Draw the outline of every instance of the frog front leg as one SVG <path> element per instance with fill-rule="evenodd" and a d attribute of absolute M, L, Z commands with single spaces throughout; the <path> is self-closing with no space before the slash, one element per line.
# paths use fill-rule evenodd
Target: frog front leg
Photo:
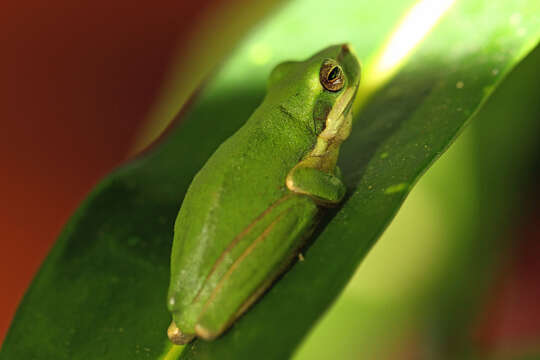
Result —
<path fill-rule="evenodd" d="M 316 201 L 324 205 L 329 206 L 338 204 L 343 198 L 347 189 L 340 178 L 340 172 L 337 166 L 333 173 L 324 171 L 316 167 L 306 166 L 299 164 L 290 171 L 287 177 L 286 184 L 288 189 L 296 193 L 303 194 L 313 197 Z"/>

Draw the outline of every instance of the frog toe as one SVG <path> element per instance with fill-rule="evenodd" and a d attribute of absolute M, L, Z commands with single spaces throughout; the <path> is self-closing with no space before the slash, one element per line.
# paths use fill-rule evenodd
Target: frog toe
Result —
<path fill-rule="evenodd" d="M 174 322 L 173 320 L 168 328 L 167 333 L 169 340 L 173 343 L 177 345 L 184 345 L 190 342 L 195 338 L 195 334 L 186 334 L 181 331 Z"/>

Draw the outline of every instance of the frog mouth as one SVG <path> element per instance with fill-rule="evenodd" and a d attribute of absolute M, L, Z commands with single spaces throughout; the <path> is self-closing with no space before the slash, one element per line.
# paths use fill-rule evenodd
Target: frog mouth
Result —
<path fill-rule="evenodd" d="M 352 106 L 356 97 L 358 89 L 358 85 L 353 88 L 352 88 L 348 90 L 352 90 L 352 92 L 348 94 L 343 94 L 343 96 L 347 95 L 348 96 L 347 99 L 344 99 L 347 105 L 346 105 L 344 111 L 343 109 L 342 115 L 346 116 L 347 114 L 351 113 Z"/>
<path fill-rule="evenodd" d="M 335 138 L 340 131 L 344 124 L 346 124 L 349 117 L 352 116 L 351 112 L 352 104 L 357 92 L 358 86 L 357 86 L 346 89 L 337 101 L 332 109 L 328 115 L 326 121 L 326 126 L 319 136 L 319 138 L 323 139 L 328 140 Z"/>

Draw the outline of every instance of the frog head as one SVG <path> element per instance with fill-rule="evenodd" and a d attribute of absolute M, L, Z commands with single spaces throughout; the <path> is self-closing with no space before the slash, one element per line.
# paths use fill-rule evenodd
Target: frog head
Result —
<path fill-rule="evenodd" d="M 325 48 L 304 61 L 290 61 L 282 63 L 275 67 L 270 76 L 268 93 L 267 97 L 275 104 L 279 104 L 300 121 L 304 121 L 306 126 L 318 135 L 325 129 L 333 128 L 326 136 L 334 135 L 340 126 L 336 121 L 349 113 L 360 81 L 360 65 L 355 55 L 348 44 L 341 44 Z"/>

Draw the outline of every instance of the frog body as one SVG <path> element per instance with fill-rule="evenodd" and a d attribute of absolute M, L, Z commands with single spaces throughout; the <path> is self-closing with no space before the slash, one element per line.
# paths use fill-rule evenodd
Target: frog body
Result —
<path fill-rule="evenodd" d="M 336 45 L 323 50 L 302 62 L 288 62 L 278 65 L 272 72 L 266 97 L 245 124 L 219 147 L 195 177 L 187 192 L 176 220 L 171 258 L 171 279 L 168 298 L 168 306 L 173 318 L 168 337 L 177 344 L 187 343 L 196 336 L 210 340 L 220 335 L 244 312 L 253 304 L 294 259 L 316 225 L 324 208 L 339 203 L 346 192 L 336 165 L 340 144 L 349 135 L 351 124 L 350 108 L 359 82 L 360 69 L 356 58 L 347 45 Z M 340 74 L 328 74 L 336 68 Z"/>

